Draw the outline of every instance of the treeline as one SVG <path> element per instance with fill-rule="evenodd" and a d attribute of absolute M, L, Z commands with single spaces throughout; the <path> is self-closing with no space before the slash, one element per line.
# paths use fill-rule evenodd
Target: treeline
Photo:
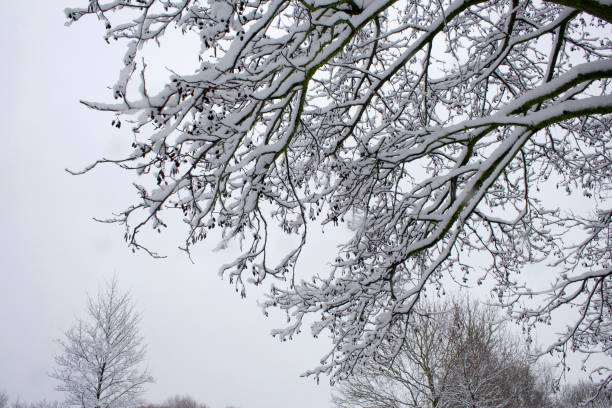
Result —
<path fill-rule="evenodd" d="M 198 402 L 191 397 L 187 395 L 182 396 L 176 395 L 166 400 L 160 404 L 149 404 L 143 405 L 138 408 L 212 408 L 205 403 Z M 238 408 L 233 406 L 228 406 L 225 408 Z"/>
<path fill-rule="evenodd" d="M 22 401 L 18 398 L 13 401 L 11 401 L 8 394 L 4 391 L 0 391 L 0 408 L 63 408 L 63 404 L 57 401 L 48 401 L 44 399 L 39 401 L 29 402 Z"/>
<path fill-rule="evenodd" d="M 608 391 L 600 391 L 596 385 L 585 380 L 577 383 L 565 385 L 560 392 L 553 394 L 550 389 L 544 391 L 545 395 L 541 400 L 542 405 L 538 408 L 577 408 L 581 407 L 596 408 L 611 408 L 612 394 Z M 17 399 L 11 402 L 7 393 L 0 391 L 0 408 L 67 408 L 64 404 L 57 401 L 42 400 L 31 402 L 27 402 Z M 176 395 L 159 404 L 149 403 L 139 405 L 138 408 L 212 408 L 208 405 L 195 400 L 191 397 L 186 395 L 182 396 Z M 345 388 L 339 388 L 344 390 L 334 396 L 335 407 L 339 408 L 347 406 L 348 400 Z M 369 405 L 373 408 L 381 406 L 392 408 L 400 405 L 392 403 L 388 405 L 379 405 L 384 402 L 380 400 L 378 404 Z M 365 406 L 357 402 L 353 406 L 357 408 Z M 503 408 L 508 408 L 513 405 L 499 405 Z M 225 408 L 239 408 L 234 406 L 228 406 Z M 344 394 L 344 403 L 341 395 Z M 384 392 L 384 389 L 378 391 Z M 460 407 L 464 405 L 456 405 Z"/>
<path fill-rule="evenodd" d="M 332 392 L 332 404 L 337 408 L 610 408 L 612 404 L 612 391 L 609 385 L 580 382 L 558 388 L 559 378 L 554 377 L 551 369 L 535 362 L 534 354 L 523 339 L 507 328 L 507 317 L 499 315 L 499 309 L 481 304 L 465 297 L 446 301 L 428 302 L 424 300 L 415 309 L 399 333 L 393 335 L 404 338 L 399 347 L 382 339 L 381 354 L 372 355 L 363 366 L 355 366 L 351 375 L 336 383 Z M 187 396 L 174 396 L 159 404 L 143 403 L 144 385 L 153 381 L 147 371 L 137 368 L 144 359 L 145 346 L 138 332 L 139 315 L 134 309 L 129 293 L 121 291 L 115 279 L 104 286 L 97 297 L 89 297 L 87 320 L 81 320 L 66 333 L 65 340 L 61 341 L 62 353 L 56 359 L 57 369 L 50 375 L 61 383 L 56 390 L 65 392 L 64 402 L 40 400 L 36 402 L 10 401 L 7 393 L 0 391 L 0 408 L 211 408 Z"/>
<path fill-rule="evenodd" d="M 142 403 L 134 407 L 136 408 L 212 408 L 208 405 L 197 401 L 187 395 L 177 395 L 167 399 L 163 402 L 158 404 L 150 403 Z M 0 408 L 66 408 L 67 406 L 60 402 L 43 400 L 32 402 L 25 402 L 18 399 L 11 401 L 8 394 L 4 391 L 0 391 Z M 228 406 L 224 408 L 239 408 L 232 406 Z M 110 408 L 120 408 L 118 407 L 107 407 Z"/>
<path fill-rule="evenodd" d="M 143 405 L 139 408 L 210 408 L 209 406 L 203 403 L 198 402 L 189 396 L 180 396 L 179 395 L 169 398 L 161 404 L 149 404 Z"/>

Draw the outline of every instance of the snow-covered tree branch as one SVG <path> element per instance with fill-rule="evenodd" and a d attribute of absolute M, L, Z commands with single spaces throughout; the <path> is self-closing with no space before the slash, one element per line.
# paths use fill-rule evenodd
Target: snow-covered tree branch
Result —
<path fill-rule="evenodd" d="M 380 353 L 382 344 L 398 347 L 424 292 L 464 283 L 474 268 L 469 258 L 474 251 L 489 255 L 490 266 L 476 280 L 492 286 L 496 300 L 527 325 L 546 321 L 554 310 L 569 304 L 577 306 L 576 319 L 549 350 L 563 352 L 567 347 L 610 355 L 612 239 L 610 193 L 612 170 L 611 111 L 612 48 L 609 1 L 471 0 L 117 0 L 104 2 L 91 0 L 87 7 L 65 10 L 70 23 L 92 14 L 105 23 L 107 41 L 124 40 L 128 47 L 114 93 L 115 103 L 85 102 L 88 106 L 118 115 L 113 124 L 132 123 L 134 132 L 133 151 L 125 158 L 101 160 L 84 170 L 109 162 L 141 175 L 137 201 L 114 220 L 126 226 L 126 242 L 135 249 L 145 248 L 138 235 L 144 227 L 162 228 L 164 215 L 174 217 L 178 209 L 189 227 L 183 248 L 189 252 L 213 227 L 223 230 L 223 240 L 239 239 L 245 252 L 221 271 L 243 292 L 248 281 L 258 285 L 270 277 L 276 278 L 264 308 L 281 308 L 291 315 L 290 326 L 274 333 L 284 340 L 300 331 L 304 316 L 317 315 L 313 334 L 330 331 L 334 348 L 311 374 L 349 375 L 355 366 Z M 201 50 L 192 57 L 201 60 L 193 74 L 172 74 L 162 91 L 152 92 L 146 83 L 146 66 L 137 58 L 146 43 L 160 41 L 170 26 L 201 40 Z M 351 216 L 354 235 L 341 249 L 331 269 L 307 278 L 296 276 L 295 266 L 308 235 L 308 223 L 340 223 Z M 593 215 L 573 215 L 542 199 L 550 185 L 583 196 Z M 267 236 L 274 223 L 286 233 L 300 235 L 297 246 L 276 264 L 269 263 Z M 534 289 L 520 276 L 525 265 L 538 263 L 550 279 L 549 289 Z M 604 385 L 612 382 L 612 372 L 606 371 Z"/>

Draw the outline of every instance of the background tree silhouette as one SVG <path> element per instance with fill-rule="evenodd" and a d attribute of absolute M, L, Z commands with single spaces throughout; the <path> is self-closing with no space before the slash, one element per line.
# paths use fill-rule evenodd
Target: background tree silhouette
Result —
<path fill-rule="evenodd" d="M 523 341 L 509 331 L 505 322 L 493 307 L 480 305 L 467 299 L 441 302 L 427 302 L 416 310 L 412 317 L 411 330 L 407 332 L 398 354 L 389 348 L 385 351 L 395 355 L 390 366 L 370 360 L 362 369 L 357 369 L 351 377 L 339 383 L 332 398 L 338 408 L 454 408 L 458 407 L 501 408 L 543 408 L 552 406 L 552 384 L 546 371 L 532 362 Z"/>

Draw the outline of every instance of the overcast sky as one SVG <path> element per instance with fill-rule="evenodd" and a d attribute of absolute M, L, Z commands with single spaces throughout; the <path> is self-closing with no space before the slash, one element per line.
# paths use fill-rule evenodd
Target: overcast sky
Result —
<path fill-rule="evenodd" d="M 2 7 L 3 23 L 0 28 L 0 77 L 4 80 L 0 109 L 3 128 L 3 147 L 0 162 L 0 246 L 2 253 L 0 257 L 0 390 L 6 391 L 13 400 L 32 401 L 41 399 L 62 400 L 62 395 L 54 391 L 55 381 L 47 377 L 59 349 L 55 341 L 84 313 L 87 293 L 95 294 L 102 283 L 116 274 L 123 289 L 130 291 L 142 316 L 142 333 L 148 345 L 148 365 L 157 382 L 148 386 L 145 399 L 157 403 L 174 394 L 186 394 L 215 408 L 232 405 L 243 408 L 329 407 L 330 389 L 325 378 L 319 385 L 298 375 L 315 366 L 329 345 L 323 340 L 314 340 L 307 334 L 289 343 L 280 343 L 269 335 L 270 330 L 283 324 L 283 315 L 264 318 L 256 302 L 259 296 L 252 288 L 244 301 L 216 274 L 221 263 L 231 259 L 231 252 L 212 252 L 208 246 L 196 250 L 194 265 L 176 248 L 181 234 L 167 234 L 163 243 L 156 241 L 156 247 L 169 256 L 164 260 L 155 260 L 142 253 L 133 254 L 124 246 L 121 227 L 93 222 L 92 217 L 105 218 L 129 205 L 133 191 L 125 174 L 113 168 L 102 168 L 84 176 L 70 176 L 63 168 L 80 168 L 102 156 L 115 157 L 130 146 L 132 139 L 110 127 L 112 116 L 89 110 L 78 103 L 79 99 L 108 100 L 124 50 L 121 46 L 108 47 L 102 39 L 103 29 L 94 18 L 65 28 L 63 7 L 85 5 L 86 1 L 5 1 Z M 327 240 L 314 239 L 303 258 L 302 269 L 324 267 L 333 254 L 334 246 Z"/>

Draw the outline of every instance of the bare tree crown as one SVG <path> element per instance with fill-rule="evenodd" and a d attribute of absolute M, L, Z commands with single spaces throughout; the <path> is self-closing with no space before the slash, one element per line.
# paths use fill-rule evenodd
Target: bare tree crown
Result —
<path fill-rule="evenodd" d="M 145 385 L 153 381 L 148 372 L 140 367 L 145 360 L 146 348 L 140 335 L 138 326 L 140 319 L 127 292 L 121 292 L 115 278 L 94 298 L 88 298 L 87 319 L 79 320 L 75 326 L 65 333 L 65 339 L 59 341 L 62 352 L 55 358 L 57 367 L 50 375 L 60 382 L 56 390 L 66 393 L 66 404 L 83 408 L 130 408 L 138 406 Z"/>
<path fill-rule="evenodd" d="M 550 376 L 547 370 L 533 364 L 522 340 L 511 332 L 495 308 L 491 306 L 484 306 L 467 299 L 454 299 L 450 301 L 423 302 L 411 316 L 411 329 L 406 333 L 399 354 L 383 346 L 383 352 L 391 352 L 394 356 L 390 365 L 370 360 L 349 378 L 334 388 L 333 400 L 336 408 L 552 408 Z"/>

